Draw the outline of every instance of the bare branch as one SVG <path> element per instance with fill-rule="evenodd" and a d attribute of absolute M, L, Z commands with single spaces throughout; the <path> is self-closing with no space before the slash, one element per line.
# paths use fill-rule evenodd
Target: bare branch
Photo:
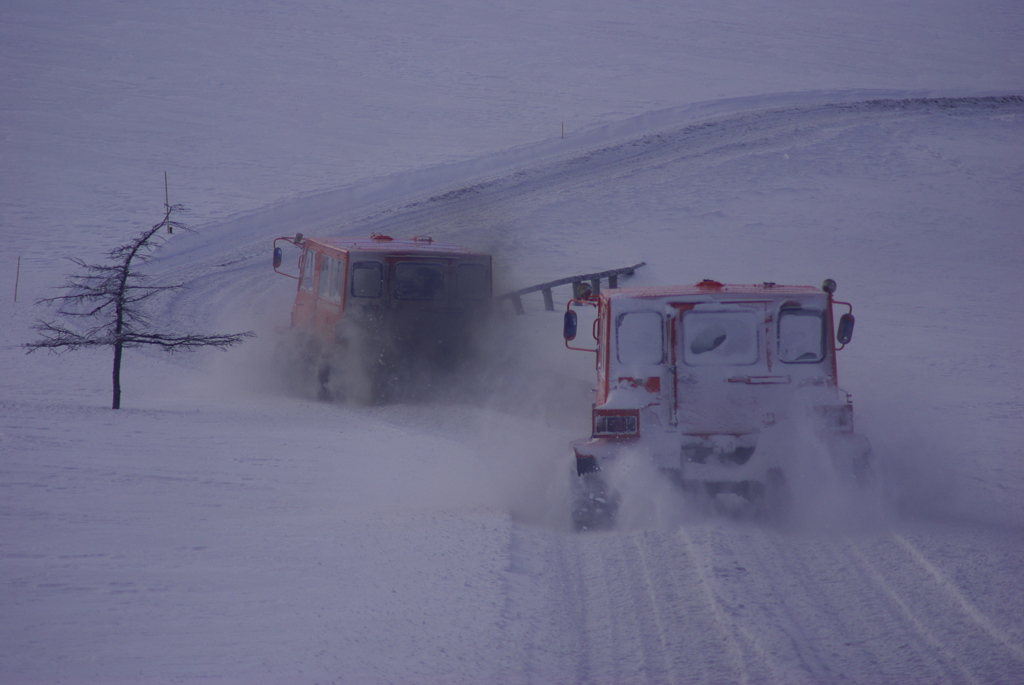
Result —
<path fill-rule="evenodd" d="M 186 334 L 150 331 L 151 318 L 140 309 L 140 304 L 161 293 L 181 288 L 184 284 L 148 285 L 148 276 L 133 270 L 133 263 L 148 261 L 150 252 L 167 240 L 160 233 L 160 229 L 190 231 L 186 225 L 171 218 L 173 213 L 186 210 L 182 205 L 165 204 L 165 215 L 163 220 L 144 231 L 131 241 L 107 252 L 110 264 L 89 264 L 78 258 L 69 259 L 79 269 L 59 288 L 65 294 L 36 301 L 38 305 L 57 306 L 57 313 L 61 316 L 84 322 L 93 319 L 97 324 L 84 330 L 77 330 L 61 323 L 39 320 L 33 327 L 40 335 L 40 339 L 23 345 L 29 353 L 42 349 L 52 352 L 72 351 L 83 348 L 108 346 L 114 349 L 113 385 L 114 389 L 113 409 L 120 408 L 120 366 L 122 349 L 153 344 L 167 351 L 191 350 L 203 347 L 228 348 L 256 335 L 251 331 L 233 334 Z"/>
<path fill-rule="evenodd" d="M 184 284 L 175 284 L 177 285 L 155 286 L 132 286 L 131 291 L 142 291 L 141 293 L 129 295 L 125 297 L 124 302 L 127 304 L 143 301 L 159 293 L 167 291 L 181 288 Z"/>
<path fill-rule="evenodd" d="M 240 343 L 249 338 L 255 337 L 255 333 L 251 331 L 241 333 L 231 334 L 199 335 L 195 334 L 177 336 L 151 333 L 137 334 L 132 333 L 123 336 L 125 346 L 152 345 L 157 345 L 168 351 L 173 351 L 203 347 L 212 347 L 223 349 Z"/>
<path fill-rule="evenodd" d="M 79 332 L 58 324 L 40 321 L 32 327 L 39 332 L 41 337 L 38 341 L 23 344 L 29 353 L 41 349 L 46 349 L 51 352 L 70 351 L 86 347 L 95 347 L 111 345 L 112 341 L 107 337 L 99 335 L 97 330 L 88 331 L 84 333 Z"/>

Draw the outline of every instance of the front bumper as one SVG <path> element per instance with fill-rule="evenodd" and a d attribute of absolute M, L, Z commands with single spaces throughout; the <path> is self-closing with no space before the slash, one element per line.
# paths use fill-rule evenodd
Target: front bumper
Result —
<path fill-rule="evenodd" d="M 866 437 L 850 432 L 828 430 L 817 434 L 813 442 L 803 446 L 793 440 L 797 432 L 793 428 L 779 425 L 764 429 L 756 433 L 732 435 L 684 435 L 668 433 L 653 437 L 649 436 L 630 438 L 594 438 L 573 443 L 578 475 L 608 470 L 616 460 L 631 454 L 650 458 L 658 468 L 666 472 L 675 480 L 683 482 L 718 483 L 766 483 L 794 466 L 800 452 L 810 449 L 831 460 L 839 469 L 859 476 L 868 469 L 871 449 Z"/>

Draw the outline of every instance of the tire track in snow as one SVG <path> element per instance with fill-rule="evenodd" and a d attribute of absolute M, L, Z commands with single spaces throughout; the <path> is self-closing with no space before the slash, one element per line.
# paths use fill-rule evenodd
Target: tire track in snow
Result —
<path fill-rule="evenodd" d="M 728 659 L 732 666 L 732 670 L 738 674 L 737 683 L 750 683 L 750 675 L 744 663 L 742 652 L 738 641 L 732 631 L 733 623 L 726 617 L 710 580 L 711 572 L 708 561 L 697 549 L 696 545 L 684 526 L 678 530 L 678 536 L 682 541 L 687 554 L 693 565 L 697 579 L 697 583 L 711 612 L 717 627 L 725 639 Z"/>
<path fill-rule="evenodd" d="M 649 658 L 660 660 L 664 682 L 681 683 L 695 683 L 748 682 L 741 652 L 727 624 L 722 623 L 708 608 L 701 566 L 702 558 L 681 546 L 678 535 L 649 531 L 622 537 L 623 554 L 634 559 L 631 564 L 636 573 L 635 592 L 647 601 L 655 631 L 648 631 L 647 647 Z"/>
<path fill-rule="evenodd" d="M 859 565 L 867 574 L 875 585 L 899 610 L 923 641 L 930 646 L 939 657 L 939 662 L 948 672 L 955 669 L 962 677 L 963 681 L 980 685 L 982 681 L 973 673 L 963 666 L 952 651 L 941 641 L 932 632 L 876 568 L 864 553 L 855 545 L 851 543 L 848 547 L 849 552 Z"/>
<path fill-rule="evenodd" d="M 569 592 L 564 600 L 581 602 L 582 607 L 569 613 L 582 622 L 567 629 L 580 636 L 581 646 L 575 668 L 576 682 L 615 685 L 630 683 L 732 683 L 753 681 L 743 662 L 743 650 L 733 634 L 729 617 L 706 595 L 699 568 L 700 556 L 688 553 L 677 533 L 635 532 L 571 536 L 568 541 L 574 560 L 565 562 L 564 571 L 578 573 L 578 591 Z"/>
<path fill-rule="evenodd" d="M 645 531 L 630 536 L 643 576 L 643 582 L 652 605 L 666 664 L 665 671 L 671 682 L 688 683 L 730 683 L 760 681 L 765 679 L 747 667 L 743 647 L 735 635 L 740 633 L 757 654 L 766 671 L 772 671 L 770 659 L 757 640 L 728 614 L 714 585 L 711 555 L 702 553 L 698 544 L 685 531 L 668 533 Z"/>
<path fill-rule="evenodd" d="M 895 611 L 931 652 L 936 664 L 946 671 L 945 680 L 959 680 L 963 682 L 1024 682 L 1024 661 L 1018 652 L 1019 646 L 1008 632 L 1002 630 L 967 598 L 937 566 L 928 560 L 916 545 L 910 545 L 918 551 L 919 559 L 899 541 L 902 536 L 890 533 L 885 538 L 872 541 L 846 542 L 846 552 L 882 596 L 889 601 Z M 970 560 L 966 568 L 971 569 L 973 563 L 986 563 L 983 558 Z M 1012 603 L 1017 596 L 1007 595 L 1006 599 Z M 998 542 L 993 540 L 979 549 Z M 1010 586 L 1020 586 L 1018 580 Z M 945 545 L 941 538 L 935 541 Z"/>
<path fill-rule="evenodd" d="M 808 548 L 799 540 L 775 537 L 770 531 L 752 530 L 724 531 L 717 528 L 713 533 L 727 544 L 727 562 L 747 571 L 733 583 L 726 583 L 730 576 L 723 577 L 720 591 L 734 605 L 748 608 L 747 629 L 761 636 L 766 660 L 773 672 L 773 682 L 789 684 L 799 682 L 830 682 L 842 676 L 856 680 L 860 672 L 849 663 L 871 657 L 858 649 L 856 658 L 840 653 L 822 654 L 822 646 L 827 644 L 850 646 L 851 627 L 843 619 L 843 609 L 834 605 L 829 591 L 833 578 L 828 571 L 835 567 L 835 553 L 828 545 L 815 544 Z"/>
<path fill-rule="evenodd" d="M 638 682 L 653 683 L 666 682 L 664 663 L 664 636 L 657 623 L 656 611 L 646 578 L 629 539 L 623 536 L 614 535 L 607 538 L 606 544 L 601 546 L 601 568 L 613 571 L 605 578 L 614 582 L 606 586 L 606 595 L 609 600 L 609 618 L 614 628 L 615 637 L 613 646 L 616 656 L 614 667 L 615 682 Z"/>
<path fill-rule="evenodd" d="M 582 610 L 571 613 L 582 621 L 570 629 L 586 646 L 579 655 L 578 683 L 737 683 L 903 682 L 986 682 L 986 678 L 960 667 L 967 655 L 930 627 L 933 623 L 878 570 L 878 563 L 894 562 L 896 573 L 905 573 L 905 566 L 887 550 L 855 557 L 847 548 L 849 542 L 781 535 L 759 529 L 716 525 L 708 528 L 690 526 L 670 533 L 647 531 L 572 538 L 580 563 L 578 572 L 566 563 L 564 571 L 580 573 Z"/>
<path fill-rule="evenodd" d="M 707 560 L 703 563 L 710 593 L 723 613 L 718 622 L 727 621 L 735 636 L 735 643 L 745 658 L 747 681 L 784 683 L 871 682 L 990 682 L 992 674 L 1012 682 L 1013 664 L 988 664 L 985 659 L 977 660 L 977 654 L 986 654 L 987 647 L 974 640 L 966 647 L 956 641 L 958 626 L 941 624 L 950 615 L 944 603 L 937 605 L 927 597 L 912 599 L 888 582 L 897 599 L 914 612 L 915 624 L 879 582 L 846 548 L 851 543 L 813 536 L 809 537 L 751 527 L 713 526 L 705 531 L 682 530 Z M 891 547 L 864 554 L 878 573 L 878 563 L 891 564 L 893 571 L 910 583 L 921 584 L 915 573 L 908 576 L 902 554 L 894 558 Z M 977 669 L 976 662 L 983 670 L 957 672 L 956 663 Z M 917 600 L 923 601 L 931 614 L 918 612 Z M 654 566 L 662 574 L 670 573 L 672 566 Z M 753 635 L 757 644 L 746 644 Z"/>
<path fill-rule="evenodd" d="M 634 557 L 633 565 L 639 569 L 639 582 L 634 586 L 636 595 L 643 593 L 644 597 L 638 597 L 637 606 L 649 605 L 650 616 L 654 626 L 654 634 L 645 634 L 644 645 L 645 661 L 651 661 L 653 657 L 658 657 L 657 670 L 663 673 L 668 682 L 681 682 L 678 675 L 673 673 L 670 644 L 654 587 L 654 583 L 644 544 L 645 539 L 623 538 L 620 549 L 625 557 Z M 651 645 L 652 640 L 658 645 Z"/>
<path fill-rule="evenodd" d="M 578 628 L 583 646 L 580 652 L 576 669 L 580 683 L 606 683 L 629 682 L 625 675 L 636 670 L 629 667 L 620 656 L 623 652 L 632 653 L 630 636 L 625 634 L 631 625 L 630 621 L 622 621 L 622 612 L 617 601 L 623 593 L 618 591 L 619 570 L 613 560 L 607 555 L 605 547 L 609 542 L 607 537 L 595 538 L 572 538 L 570 542 L 577 562 L 573 565 L 578 572 L 580 591 L 578 601 L 583 605 L 579 613 L 583 622 Z"/>
<path fill-rule="evenodd" d="M 687 648 L 691 646 L 683 636 L 686 632 L 682 626 L 692 627 L 696 614 L 692 611 L 679 611 L 686 603 L 684 585 L 680 585 L 676 578 L 680 564 L 667 563 L 659 534 L 645 533 L 640 537 L 630 537 L 631 551 L 639 561 L 643 584 L 653 611 L 665 667 L 665 674 L 668 682 L 713 683 L 710 664 L 695 659 L 687 658 Z"/>
<path fill-rule="evenodd" d="M 1019 644 L 1008 634 L 997 626 L 966 597 L 946 575 L 930 562 L 920 550 L 903 536 L 897 534 L 892 537 L 899 545 L 903 547 L 918 564 L 926 570 L 945 594 L 963 610 L 972 620 L 995 640 L 999 642 L 1016 655 L 1018 659 L 1024 662 L 1024 647 Z"/>

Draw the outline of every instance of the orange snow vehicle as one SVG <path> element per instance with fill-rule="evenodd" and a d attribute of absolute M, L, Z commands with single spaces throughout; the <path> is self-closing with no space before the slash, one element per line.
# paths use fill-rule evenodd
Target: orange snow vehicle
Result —
<path fill-rule="evenodd" d="M 475 327 L 486 316 L 492 297 L 492 257 L 426 237 L 395 239 L 378 233 L 366 238 L 331 237 L 310 238 L 299 235 L 275 239 L 273 263 L 276 272 L 299 280 L 288 327 L 280 329 L 289 380 L 314 390 L 320 398 L 375 403 L 414 398 L 435 392 L 438 383 L 473 356 Z M 284 257 L 281 242 L 298 248 L 297 275 L 280 270 Z"/>
<path fill-rule="evenodd" d="M 787 468 L 796 468 L 792 435 L 811 435 L 821 454 L 828 454 L 839 469 L 861 479 L 867 470 L 870 448 L 866 438 L 854 433 L 852 400 L 838 385 L 836 354 L 852 337 L 854 321 L 851 304 L 834 300 L 835 282 L 830 279 L 821 287 L 775 285 L 726 285 L 709 279 L 692 286 L 630 288 L 606 290 L 596 297 L 586 293 L 567 303 L 564 333 L 567 348 L 577 335 L 577 306 L 596 306 L 595 325 L 597 384 L 590 439 L 574 444 L 576 474 L 573 519 L 578 530 L 612 525 L 620 498 L 607 476 L 624 452 L 640 453 L 683 489 L 716 498 L 723 493 L 738 496 L 765 512 L 785 502 Z M 836 304 L 850 308 L 835 323 L 832 310 Z"/>

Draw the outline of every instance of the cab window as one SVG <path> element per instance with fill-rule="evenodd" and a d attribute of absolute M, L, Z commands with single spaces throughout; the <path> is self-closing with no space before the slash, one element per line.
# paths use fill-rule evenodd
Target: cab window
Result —
<path fill-rule="evenodd" d="M 689 311 L 683 315 L 683 360 L 687 365 L 696 366 L 719 365 L 749 365 L 758 362 L 758 318 L 753 311 Z"/>
<path fill-rule="evenodd" d="M 340 304 L 343 298 L 344 282 L 345 260 L 331 259 L 331 263 L 329 273 L 329 282 L 328 299 L 335 303 Z"/>
<path fill-rule="evenodd" d="M 438 300 L 444 298 L 444 272 L 443 265 L 439 263 L 401 262 L 395 265 L 394 280 L 395 297 L 400 300 Z"/>
<path fill-rule="evenodd" d="M 616 320 L 616 352 L 619 362 L 623 364 L 643 364 L 647 365 L 660 364 L 664 357 L 664 346 L 662 318 L 658 312 L 628 312 L 618 316 Z"/>
<path fill-rule="evenodd" d="M 325 255 L 320 255 L 318 272 L 319 270 L 319 275 L 317 285 L 317 296 L 323 299 L 327 299 L 330 287 L 330 274 L 332 262 L 338 261 Z"/>
<path fill-rule="evenodd" d="M 458 264 L 456 271 L 456 298 L 462 300 L 479 300 L 486 299 L 489 295 L 489 289 L 488 268 L 482 264 Z"/>
<path fill-rule="evenodd" d="M 307 292 L 312 292 L 314 279 L 315 259 L 316 253 L 309 249 L 305 249 L 302 259 L 302 276 L 300 282 L 300 289 Z"/>
<path fill-rule="evenodd" d="M 791 309 L 783 309 L 780 313 L 778 321 L 778 356 L 783 363 L 816 363 L 822 361 L 825 349 L 824 320 L 820 311 L 795 308 Z"/>
<path fill-rule="evenodd" d="M 352 268 L 351 296 L 359 298 L 377 298 L 381 296 L 383 289 L 383 264 L 376 262 L 355 262 Z"/>

